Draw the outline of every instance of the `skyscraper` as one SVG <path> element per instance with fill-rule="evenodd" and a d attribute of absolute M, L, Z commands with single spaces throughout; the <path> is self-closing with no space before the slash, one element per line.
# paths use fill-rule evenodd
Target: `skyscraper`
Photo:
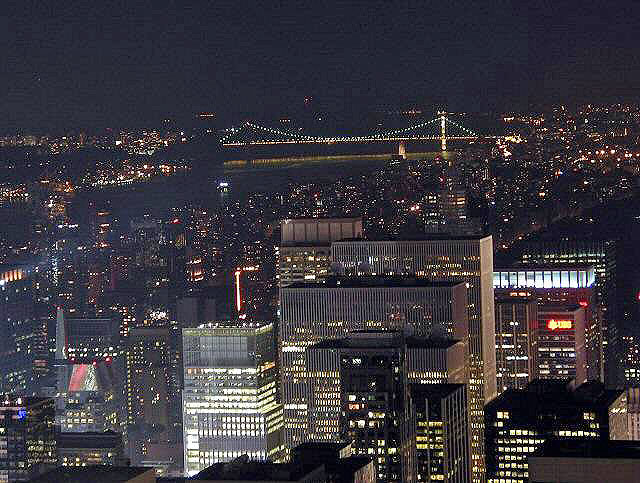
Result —
<path fill-rule="evenodd" d="M 497 299 L 512 299 L 516 298 L 535 299 L 539 307 L 548 306 L 579 306 L 585 309 L 585 343 L 587 371 L 587 379 L 592 380 L 603 380 L 602 312 L 596 291 L 596 273 L 594 265 L 585 265 L 543 266 L 530 264 L 506 268 L 497 268 L 494 272 L 494 291 Z"/>
<path fill-rule="evenodd" d="M 281 242 L 278 253 L 279 282 L 281 287 L 297 282 L 320 283 L 330 275 L 331 253 L 330 243 L 336 240 L 356 238 L 362 238 L 362 218 L 330 218 L 328 219 L 289 219 L 281 221 Z"/>
<path fill-rule="evenodd" d="M 332 261 L 348 274 L 354 273 L 414 275 L 436 281 L 462 282 L 468 284 L 468 305 L 471 377 L 469 384 L 469 395 L 472 407 L 470 417 L 472 429 L 472 452 L 474 480 L 481 481 L 484 477 L 483 448 L 483 405 L 496 396 L 495 325 L 493 282 L 493 244 L 491 236 L 478 237 L 438 238 L 415 241 L 339 241 L 332 244 Z"/>
<path fill-rule="evenodd" d="M 618 282 L 619 270 L 617 266 L 617 242 L 610 240 L 588 239 L 563 239 L 536 240 L 528 242 L 523 246 L 519 261 L 524 265 L 552 266 L 558 269 L 580 265 L 593 265 L 595 270 L 595 283 L 596 299 L 601 308 L 600 323 L 604 361 L 603 371 L 605 382 L 609 387 L 614 387 L 623 382 L 624 378 L 622 363 L 624 356 L 621 349 L 621 339 L 623 335 L 632 333 L 633 327 L 626 327 L 630 330 L 622 330 L 622 316 L 619 312 L 620 303 Z"/>
<path fill-rule="evenodd" d="M 310 391 L 313 384 L 325 384 L 329 393 L 335 377 L 320 368 L 311 372 L 306 365 L 305 350 L 323 339 L 343 337 L 349 332 L 360 330 L 409 330 L 420 336 L 437 335 L 459 339 L 466 348 L 468 337 L 466 285 L 462 283 L 445 282 L 433 283 L 413 278 L 387 277 L 370 277 L 366 278 L 331 278 L 324 285 L 310 284 L 296 284 L 281 289 L 280 352 L 280 362 L 285 425 L 285 445 L 290 449 L 309 438 L 308 415 Z"/>
<path fill-rule="evenodd" d="M 179 395 L 173 390 L 176 386 L 171 345 L 171 329 L 163 328 L 138 327 L 131 330 L 125 353 L 126 361 L 126 399 L 127 403 L 129 443 L 131 458 L 134 464 L 138 464 L 146 453 L 145 446 L 155 440 L 174 441 L 179 437 Z"/>
<path fill-rule="evenodd" d="M 534 344 L 533 348 L 534 354 L 536 378 L 543 379 L 575 379 L 577 385 L 587 381 L 587 362 L 585 342 L 585 313 L 584 308 L 579 306 L 569 307 L 556 307 L 544 306 L 538 308 L 538 322 L 534 331 L 533 338 Z"/>
<path fill-rule="evenodd" d="M 38 393 L 40 377 L 46 375 L 48 357 L 46 340 L 47 334 L 46 323 L 38 316 L 36 304 L 36 293 L 34 287 L 34 281 L 27 266 L 0 266 L 0 334 L 0 388 L 3 392 L 26 395 Z"/>
<path fill-rule="evenodd" d="M 282 405 L 276 402 L 277 378 L 273 324 L 237 320 L 205 324 L 197 328 L 183 328 L 184 389 L 183 394 L 183 429 L 185 474 L 192 475 L 215 463 L 230 461 L 239 456 L 246 454 L 255 459 L 280 459 L 282 452 Z"/>
<path fill-rule="evenodd" d="M 498 299 L 495 303 L 496 319 L 496 351 L 497 385 L 499 393 L 511 388 L 524 388 L 535 376 L 535 367 L 533 336 L 538 323 L 538 309 L 536 299 L 515 297 Z"/>
<path fill-rule="evenodd" d="M 436 481 L 465 483 L 471 481 L 471 467 L 467 392 L 466 384 L 411 384 L 409 391 L 410 400 L 409 404 L 410 416 L 409 425 L 413 441 L 411 448 L 413 454 L 410 460 L 415 461 L 415 481 Z"/>
<path fill-rule="evenodd" d="M 606 441 L 628 438 L 626 394 L 622 391 L 605 390 L 603 384 L 597 381 L 588 382 L 577 388 L 567 381 L 555 380 L 534 380 L 524 389 L 509 389 L 488 404 L 485 410 L 486 425 L 487 473 L 490 482 L 499 482 L 507 480 L 514 483 L 529 481 L 527 457 L 550 438 L 564 439 L 575 438 Z"/>
<path fill-rule="evenodd" d="M 309 432 L 312 438 L 319 439 L 352 442 L 354 454 L 373 457 L 378 481 L 418 481 L 419 474 L 418 467 L 424 467 L 436 452 L 423 451 L 443 441 L 430 434 L 423 434 L 423 423 L 430 419 L 422 411 L 418 417 L 412 411 L 409 389 L 410 385 L 436 388 L 443 382 L 456 381 L 464 390 L 456 400 L 456 412 L 463 419 L 456 421 L 445 418 L 452 431 L 456 431 L 456 448 L 463 450 L 464 460 L 457 453 L 453 459 L 464 468 L 463 473 L 470 479 L 468 405 L 464 383 L 468 380 L 468 367 L 467 346 L 461 341 L 412 337 L 397 331 L 376 331 L 367 330 L 353 332 L 340 339 L 328 339 L 311 346 L 307 352 L 308 368 L 316 377 L 312 378 L 309 402 Z M 448 447 L 440 447 L 440 454 L 447 462 L 456 450 Z M 331 378 L 332 387 L 322 378 Z M 442 471 L 434 470 L 432 479 Z M 449 474 L 459 472 L 448 467 Z M 421 397 L 416 395 L 419 407 Z M 460 437 L 464 445 L 460 449 Z"/>

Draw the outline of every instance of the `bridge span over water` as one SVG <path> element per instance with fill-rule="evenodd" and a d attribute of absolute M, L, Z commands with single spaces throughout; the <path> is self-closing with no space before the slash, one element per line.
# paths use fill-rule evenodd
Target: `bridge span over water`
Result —
<path fill-rule="evenodd" d="M 504 139 L 506 136 L 486 135 L 477 133 L 448 118 L 444 112 L 438 112 L 437 117 L 428 121 L 399 129 L 353 136 L 316 136 L 264 126 L 253 122 L 247 121 L 240 126 L 225 130 L 221 142 L 222 146 L 227 148 L 268 145 L 290 145 L 354 143 L 399 142 L 401 151 L 404 142 L 417 141 L 436 141 L 440 143 L 441 150 L 446 151 L 448 141 L 474 141 L 482 139 Z"/>

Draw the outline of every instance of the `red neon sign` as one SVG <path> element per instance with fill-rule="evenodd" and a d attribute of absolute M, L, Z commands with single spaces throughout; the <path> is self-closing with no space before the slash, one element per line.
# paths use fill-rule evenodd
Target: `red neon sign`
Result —
<path fill-rule="evenodd" d="M 570 320 L 561 320 L 551 319 L 547 321 L 547 328 L 552 331 L 557 330 L 565 330 L 572 329 L 573 327 L 573 322 Z"/>

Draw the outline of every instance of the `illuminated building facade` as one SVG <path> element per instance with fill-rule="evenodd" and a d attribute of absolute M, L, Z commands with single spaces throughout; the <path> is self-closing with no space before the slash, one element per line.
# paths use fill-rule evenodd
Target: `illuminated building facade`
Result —
<path fill-rule="evenodd" d="M 61 431 L 78 433 L 114 430 L 121 431 L 125 416 L 122 406 L 121 390 L 122 386 L 117 383 L 117 378 L 121 378 L 123 374 L 116 374 L 110 361 L 89 361 L 64 364 L 58 361 L 58 389 L 56 407 L 56 422 Z"/>
<path fill-rule="evenodd" d="M 273 324 L 238 320 L 206 324 L 199 327 L 183 329 L 184 388 L 182 396 L 183 408 L 184 471 L 186 475 L 193 475 L 215 463 L 230 461 L 245 454 L 254 459 L 265 460 L 279 460 L 282 455 L 282 406 L 276 400 L 277 378 Z"/>
<path fill-rule="evenodd" d="M 485 410 L 485 445 L 487 453 L 487 469 L 490 482 L 505 483 L 528 482 L 529 478 L 527 458 L 549 438 L 570 439 L 612 440 L 628 439 L 627 406 L 626 394 L 622 391 L 606 390 L 601 382 L 592 381 L 577 387 L 567 381 L 555 380 L 534 380 L 524 389 L 509 389 L 488 404 Z"/>
<path fill-rule="evenodd" d="M 425 450 L 425 446 L 440 444 L 433 434 L 423 434 L 424 413 L 417 418 L 421 421 L 411 420 L 409 386 L 439 388 L 441 383 L 456 382 L 463 388 L 468 378 L 468 364 L 467 347 L 463 342 L 449 339 L 430 339 L 407 336 L 397 331 L 355 331 L 340 339 L 328 339 L 311 346 L 307 352 L 307 366 L 317 376 L 311 382 L 311 394 L 309 398 L 309 431 L 311 439 L 351 442 L 355 455 L 367 456 L 373 459 L 378 481 L 420 481 L 416 464 L 422 467 L 436 454 Z M 465 390 L 455 400 L 456 404 L 462 404 L 462 421 L 451 422 L 453 431 L 462 431 L 455 438 L 464 438 L 464 462 L 459 460 L 460 454 L 456 453 L 454 460 L 463 465 L 467 482 L 470 477 L 468 410 L 468 401 Z M 451 448 L 452 454 L 460 447 L 460 441 L 456 439 L 455 448 Z M 452 473 L 459 474 L 459 469 L 447 468 Z M 420 447 L 416 454 L 416 442 Z"/>
<path fill-rule="evenodd" d="M 463 341 L 465 348 L 468 338 L 466 285 L 462 283 L 433 283 L 413 278 L 391 277 L 378 277 L 356 278 L 331 278 L 324 284 L 296 284 L 281 289 L 280 340 L 279 349 L 285 428 L 285 444 L 288 450 L 309 439 L 323 439 L 334 433 L 335 422 L 328 424 L 329 435 L 310 434 L 308 418 L 312 384 L 317 385 L 314 394 L 326 394 L 329 400 L 335 395 L 335 369 L 327 370 L 319 367 L 311 371 L 306 364 L 306 349 L 322 340 L 344 337 L 350 332 L 365 330 L 409 330 L 419 337 L 437 334 Z"/>
<path fill-rule="evenodd" d="M 7 393 L 27 395 L 38 393 L 41 378 L 48 374 L 47 324 L 38 316 L 34 283 L 29 267 L 0 266 L 0 335 L 0 390 Z"/>
<path fill-rule="evenodd" d="M 97 465 L 120 466 L 127 466 L 127 460 L 124 455 L 124 448 L 121 434 L 111 431 L 103 432 L 83 432 L 82 434 L 61 432 L 56 434 L 57 462 L 58 466 L 93 466 Z"/>
<path fill-rule="evenodd" d="M 56 455 L 56 443 L 54 430 L 55 416 L 55 404 L 53 399 L 34 397 L 23 397 L 11 395 L 0 396 L 0 464 L 0 482 L 5 483 L 20 481 L 27 481 L 55 467 L 57 462 Z"/>
<path fill-rule="evenodd" d="M 536 300 L 524 297 L 520 298 L 512 298 L 496 299 L 495 304 L 496 317 L 496 351 L 497 385 L 499 394 L 510 388 L 524 388 L 534 377 L 534 358 L 532 352 L 532 337 L 534 329 L 538 322 L 538 309 Z"/>
<path fill-rule="evenodd" d="M 520 257 L 520 262 L 524 265 L 555 267 L 559 269 L 581 265 L 590 265 L 594 267 L 595 273 L 595 282 L 594 287 L 596 303 L 600 312 L 598 317 L 601 334 L 603 359 L 603 366 L 601 372 L 607 385 L 612 388 L 619 384 L 623 379 L 621 358 L 623 357 L 619 338 L 630 330 L 622 330 L 621 314 L 619 313 L 617 251 L 616 242 L 610 240 L 560 239 L 527 242 L 523 248 Z"/>
<path fill-rule="evenodd" d="M 180 396 L 176 390 L 177 380 L 172 337 L 174 333 L 168 328 L 139 327 L 131 329 L 125 353 L 126 371 L 127 430 L 130 457 L 133 465 L 140 465 L 142 461 L 148 459 L 149 447 L 158 442 L 176 442 L 180 435 Z"/>
<path fill-rule="evenodd" d="M 344 239 L 363 238 L 362 218 L 331 218 L 329 219 L 289 219 L 281 221 L 281 242 L 278 252 L 278 259 L 279 281 L 281 288 L 296 282 L 321 283 L 331 274 L 331 241 Z"/>
<path fill-rule="evenodd" d="M 122 407 L 123 373 L 119 358 L 114 359 L 111 355 L 104 356 L 93 353 L 94 358 L 86 359 L 71 359 L 68 355 L 70 347 L 86 347 L 86 342 L 80 343 L 77 337 L 73 338 L 74 346 L 69 346 L 68 327 L 68 320 L 65 319 L 63 310 L 58 307 L 56 321 L 55 353 L 56 377 L 56 424 L 62 432 L 100 432 L 110 430 L 122 431 L 125 413 Z"/>
<path fill-rule="evenodd" d="M 567 265 L 560 268 L 556 266 L 541 266 L 529 264 L 525 266 L 514 267 L 507 269 L 495 269 L 494 274 L 494 292 L 497 299 L 518 298 L 531 298 L 536 300 L 539 306 L 579 306 L 585 308 L 585 343 L 587 370 L 587 376 L 589 380 L 603 380 L 603 367 L 602 312 L 597 298 L 596 287 L 596 273 L 594 265 Z"/>
<path fill-rule="evenodd" d="M 535 378 L 544 379 L 575 379 L 577 384 L 581 384 L 587 381 L 587 363 L 585 341 L 585 311 L 583 307 L 575 306 L 571 308 L 542 306 L 538 308 L 538 322 L 532 338 L 532 350 L 534 354 Z"/>
<path fill-rule="evenodd" d="M 347 274 L 393 274 L 412 275 L 436 281 L 464 282 L 468 284 L 468 306 L 471 371 L 469 394 L 472 407 L 470 415 L 474 481 L 484 480 L 483 445 L 483 405 L 496 396 L 495 325 L 493 282 L 493 237 L 470 236 L 455 238 L 437 238 L 415 241 L 339 241 L 332 244 L 332 261 Z"/>
<path fill-rule="evenodd" d="M 412 460 L 416 463 L 415 481 L 434 481 L 469 483 L 471 479 L 471 466 L 467 392 L 465 384 L 412 384 L 409 391 L 410 399 L 409 406 L 411 415 L 409 422 L 410 431 L 413 431 L 415 444 L 411 448 L 414 452 Z"/>

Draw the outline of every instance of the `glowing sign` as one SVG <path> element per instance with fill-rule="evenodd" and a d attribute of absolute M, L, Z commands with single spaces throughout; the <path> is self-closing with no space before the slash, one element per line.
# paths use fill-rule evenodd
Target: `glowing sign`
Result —
<path fill-rule="evenodd" d="M 572 329 L 573 327 L 573 322 L 570 320 L 559 320 L 551 319 L 547 321 L 547 328 L 552 331 L 557 330 L 563 330 Z"/>
<path fill-rule="evenodd" d="M 27 413 L 25 409 L 19 409 L 18 412 L 18 418 L 19 420 L 23 420 L 26 419 Z"/>
<path fill-rule="evenodd" d="M 586 307 L 588 306 L 588 302 L 586 301 L 579 301 L 579 305 L 582 307 Z"/>

